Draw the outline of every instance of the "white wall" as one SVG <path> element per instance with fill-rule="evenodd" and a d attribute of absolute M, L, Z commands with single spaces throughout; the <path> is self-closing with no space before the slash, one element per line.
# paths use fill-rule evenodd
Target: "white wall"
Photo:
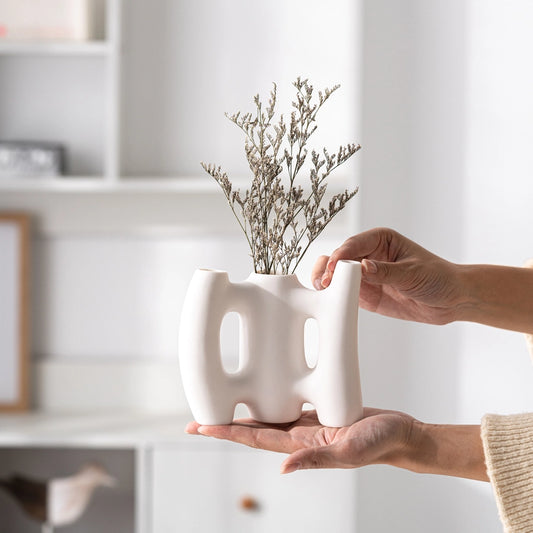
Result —
<path fill-rule="evenodd" d="M 470 66 L 468 74 L 468 142 L 469 156 L 466 162 L 465 205 L 464 257 L 467 262 L 489 262 L 521 266 L 525 260 L 533 256 L 533 242 L 530 229 L 533 225 L 533 211 L 530 206 L 533 195 L 533 154 L 531 147 L 533 140 L 533 73 L 527 67 L 533 40 L 530 29 L 533 22 L 533 4 L 525 0 L 508 3 L 493 1 L 472 0 L 469 12 L 470 21 L 469 48 Z M 471 356 L 461 361 L 461 395 L 465 400 L 464 416 L 475 416 L 486 410 L 501 412 L 513 412 L 532 409 L 533 403 L 533 373 L 521 335 L 479 327 L 464 328 L 464 350 Z M 470 394 L 468 389 L 474 389 L 478 394 Z M 486 367 L 486 372 L 478 371 L 481 366 Z"/>
<path fill-rule="evenodd" d="M 34 242 L 33 289 L 33 352 L 35 357 L 34 404 L 40 408 L 56 410 L 124 408 L 171 410 L 186 410 L 186 404 L 181 390 L 177 365 L 179 317 L 187 286 L 195 269 L 200 267 L 227 270 L 232 281 L 243 281 L 253 269 L 244 237 L 235 231 L 221 234 L 161 237 L 129 236 L 81 236 L 41 237 Z M 319 242 L 313 245 L 299 267 L 301 281 L 309 286 L 310 271 L 315 258 L 336 248 L 345 236 L 344 224 L 336 224 L 326 230 Z M 223 339 L 222 351 L 231 362 L 236 345 L 232 335 L 238 330 L 229 324 Z"/>
<path fill-rule="evenodd" d="M 533 193 L 531 144 L 533 140 L 532 81 L 529 53 L 533 44 L 530 30 L 533 20 L 531 3 L 477 0 L 444 2 L 375 0 L 364 2 L 365 47 L 363 77 L 363 105 L 362 226 L 390 225 L 447 259 L 462 262 L 520 264 L 532 253 L 528 232 L 533 216 L 528 205 Z M 532 369 L 521 335 L 472 324 L 455 324 L 439 327 L 402 323 L 364 314 L 362 322 L 362 373 L 366 401 L 378 406 L 401 409 L 429 422 L 477 424 L 485 411 L 507 413 L 533 409 Z M 383 467 L 361 470 L 358 506 L 362 531 L 432 532 L 502 531 L 489 485 L 478 482 L 416 475 Z"/>
<path fill-rule="evenodd" d="M 291 84 L 298 76 L 308 77 L 318 90 L 338 83 L 343 86 L 322 114 L 316 136 L 317 147 L 325 143 L 334 147 L 353 139 L 356 104 L 355 92 L 358 80 L 356 43 L 359 35 L 358 1 L 338 0 L 326 4 L 318 0 L 271 0 L 262 3 L 239 0 L 216 2 L 211 0 L 146 2 L 142 0 L 131 0 L 125 8 L 125 57 L 123 73 L 124 89 L 123 142 L 122 153 L 125 174 L 140 175 L 198 175 L 200 161 L 215 162 L 227 170 L 230 176 L 244 175 L 248 172 L 239 130 L 224 117 L 225 112 L 254 111 L 253 98 L 258 93 L 266 102 L 274 81 L 278 87 L 278 109 L 289 116 L 294 93 Z"/>

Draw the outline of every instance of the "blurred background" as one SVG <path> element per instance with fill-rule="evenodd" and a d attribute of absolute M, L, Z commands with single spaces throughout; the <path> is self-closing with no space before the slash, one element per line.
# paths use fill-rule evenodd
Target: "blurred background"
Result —
<path fill-rule="evenodd" d="M 332 191 L 359 185 L 359 194 L 309 251 L 298 273 L 306 284 L 316 255 L 330 252 L 351 234 L 377 226 L 390 226 L 452 262 L 521 265 L 533 255 L 533 200 L 533 77 L 529 56 L 533 46 L 533 4 L 526 0 L 332 0 L 250 1 L 178 0 L 88 0 L 64 20 L 50 20 L 51 35 L 34 23 L 10 26 L 14 2 L 0 0 L 0 146 L 60 152 L 62 165 L 39 172 L 0 171 L 0 210 L 24 212 L 31 216 L 31 411 L 22 432 L 7 436 L 2 473 L 14 465 L 41 463 L 16 453 L 17 442 L 33 431 L 31 415 L 132 413 L 188 418 L 177 365 L 179 312 L 189 279 L 197 266 L 227 270 L 234 281 L 243 280 L 253 268 L 245 243 L 219 189 L 202 172 L 200 161 L 219 163 L 237 183 L 248 178 L 241 134 L 223 113 L 252 110 L 255 93 L 267 99 L 273 81 L 278 84 L 279 110 L 288 115 L 296 76 L 307 77 L 317 89 L 342 84 L 323 110 L 314 146 L 336 149 L 340 143 L 359 142 L 364 148 L 331 180 Z M 484 412 L 511 413 L 529 410 L 533 407 L 533 373 L 523 337 L 518 334 L 466 323 L 436 327 L 393 320 L 360 312 L 360 360 L 364 403 L 370 406 L 402 410 L 426 422 L 478 424 Z M 385 467 L 371 467 L 332 479 L 331 499 L 344 504 L 323 508 L 342 532 L 497 532 L 502 530 L 489 484 L 413 473 Z M 195 464 L 194 447 L 175 438 L 162 439 L 164 451 L 152 449 L 130 437 L 121 461 L 131 501 L 119 508 L 136 516 L 124 522 L 124 531 L 174 531 L 173 507 L 199 493 L 178 486 L 188 464 Z M 189 474 L 215 487 L 208 496 L 219 502 L 235 474 L 206 466 L 221 460 L 206 455 Z M 213 502 L 213 515 L 225 517 L 215 531 L 284 531 L 257 513 L 240 530 Z M 223 335 L 223 351 L 228 360 L 236 355 L 235 327 Z M 152 491 L 153 477 L 174 465 L 176 476 Z M 56 455 L 47 448 L 47 464 L 61 464 L 61 441 L 55 441 Z M 261 463 L 266 476 L 276 473 L 282 456 Z M 310 476 L 290 490 L 299 491 L 323 478 Z M 216 452 L 238 464 L 235 447 Z M 193 520 L 183 531 L 208 531 Z M 115 459 L 105 449 L 99 453 L 113 465 Z M 288 511 L 274 507 L 280 521 Z M 35 454 L 45 442 L 36 436 Z M 247 455 L 241 464 L 258 465 Z M 99 520 L 110 510 L 102 504 Z M 55 9 L 68 12 L 63 1 Z M 52 466 L 40 475 L 53 475 Z"/>

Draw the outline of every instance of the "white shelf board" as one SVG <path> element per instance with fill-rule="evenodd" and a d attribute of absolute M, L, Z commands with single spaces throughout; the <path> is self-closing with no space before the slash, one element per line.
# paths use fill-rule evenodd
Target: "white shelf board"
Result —
<path fill-rule="evenodd" d="M 126 177 L 118 179 L 108 179 L 104 177 L 93 177 L 64 176 L 60 177 L 24 178 L 0 178 L 0 192 L 27 193 L 129 193 L 162 193 L 171 192 L 185 194 L 218 193 L 222 194 L 220 187 L 213 179 L 207 176 L 157 177 Z M 334 194 L 343 191 L 346 187 L 350 187 L 347 178 L 339 176 L 329 180 L 329 192 Z M 233 181 L 234 189 L 244 189 L 248 187 L 250 182 L 243 178 Z"/>
<path fill-rule="evenodd" d="M 116 182 L 119 192 L 168 192 L 191 193 L 210 193 L 219 192 L 220 188 L 216 182 L 212 178 L 205 176 L 185 176 L 181 177 L 169 177 L 165 178 L 157 177 L 138 177 L 122 178 Z"/>
<path fill-rule="evenodd" d="M 103 177 L 93 177 L 63 176 L 65 177 L 21 178 L 14 178 L 0 179 L 0 192 L 52 193 L 71 192 L 88 193 L 107 193 L 150 192 L 154 193 L 161 192 L 193 193 L 214 192 L 220 189 L 213 179 L 202 177 L 149 178 L 107 179 Z"/>
<path fill-rule="evenodd" d="M 9 41 L 0 41 L 0 55 L 62 55 L 85 56 L 105 56 L 110 53 L 111 47 L 108 42 L 104 41 Z"/>
<path fill-rule="evenodd" d="M 23 414 L 0 414 L 0 447 L 67 447 L 134 448 L 157 444 L 178 444 L 192 438 L 183 432 L 184 428 L 191 417 L 181 413 L 156 414 L 123 412 L 107 413 L 52 413 L 31 412 Z"/>

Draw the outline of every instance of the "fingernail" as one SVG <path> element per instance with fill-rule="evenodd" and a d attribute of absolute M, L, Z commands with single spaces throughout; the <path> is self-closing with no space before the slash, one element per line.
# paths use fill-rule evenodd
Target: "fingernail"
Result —
<path fill-rule="evenodd" d="M 197 430 L 197 426 L 195 422 L 188 422 L 184 429 L 185 433 L 190 434 L 196 434 Z"/>
<path fill-rule="evenodd" d="M 197 432 L 203 435 L 205 434 L 205 429 L 207 429 L 203 426 L 199 426 L 197 429 Z"/>
<path fill-rule="evenodd" d="M 315 279 L 313 284 L 315 289 L 317 290 L 321 290 L 323 288 L 321 280 L 321 279 L 316 278 L 318 279 Z"/>
<path fill-rule="evenodd" d="M 285 465 L 285 467 L 283 469 L 282 473 L 284 474 L 288 474 L 300 469 L 302 465 L 299 463 L 291 463 L 293 464 Z"/>
<path fill-rule="evenodd" d="M 364 259 L 363 261 L 365 268 L 366 272 L 372 274 L 377 273 L 378 268 L 377 267 L 376 263 L 372 260 Z"/>
<path fill-rule="evenodd" d="M 328 273 L 324 274 L 320 281 L 321 284 L 323 288 L 328 287 L 331 281 L 331 280 Z"/>

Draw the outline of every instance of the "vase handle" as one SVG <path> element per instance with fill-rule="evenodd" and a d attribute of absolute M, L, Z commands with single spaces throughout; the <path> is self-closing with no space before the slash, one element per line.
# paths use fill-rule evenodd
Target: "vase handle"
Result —
<path fill-rule="evenodd" d="M 179 357 L 181 376 L 185 394 L 194 417 L 197 422 L 204 425 L 229 424 L 233 419 L 236 402 L 235 394 L 228 375 L 224 371 L 221 358 L 220 341 L 220 329 L 225 314 L 232 309 L 232 284 L 229 280 L 227 272 L 199 269 L 194 274 L 187 291 L 182 310 L 179 333 Z"/>

